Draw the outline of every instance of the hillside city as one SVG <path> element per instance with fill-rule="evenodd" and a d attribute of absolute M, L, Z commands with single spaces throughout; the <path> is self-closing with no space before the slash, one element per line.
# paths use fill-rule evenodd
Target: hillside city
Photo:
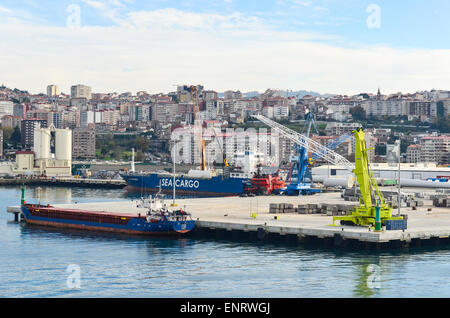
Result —
<path fill-rule="evenodd" d="M 151 94 L 144 91 L 119 93 L 94 93 L 91 87 L 84 85 L 72 85 L 70 95 L 60 92 L 57 85 L 48 85 L 46 93 L 31 94 L 27 91 L 0 86 L 0 155 L 3 160 L 12 160 L 18 150 L 33 150 L 33 129 L 40 127 L 68 128 L 72 130 L 72 160 L 77 161 L 108 160 L 127 161 L 131 159 L 131 148 L 136 149 L 136 161 L 170 163 L 170 140 L 172 131 L 178 128 L 189 130 L 195 119 L 196 104 L 205 129 L 214 129 L 214 135 L 226 136 L 226 129 L 265 128 L 252 115 L 261 114 L 295 130 L 301 132 L 305 124 L 305 116 L 309 113 L 314 114 L 317 124 L 311 131 L 311 138 L 325 145 L 342 135 L 362 126 L 366 130 L 368 146 L 375 148 L 371 153 L 371 161 L 380 163 L 398 161 L 392 154 L 395 148 L 395 141 L 400 139 L 401 161 L 405 163 L 433 163 L 447 166 L 450 162 L 450 91 L 436 90 L 385 95 L 378 89 L 377 93 L 362 93 L 354 96 L 338 95 L 322 95 L 314 92 L 268 89 L 264 92 L 245 93 L 230 90 L 220 93 L 200 86 L 179 85 L 175 92 Z M 280 162 L 288 162 L 294 146 L 288 139 L 279 143 L 278 153 Z M 350 139 L 337 148 L 339 152 L 354 161 L 354 148 Z M 251 147 L 247 140 L 237 146 L 225 147 L 226 157 L 233 158 L 233 153 Z M 221 153 L 208 151 L 209 162 L 220 162 Z M 189 158 L 181 157 L 178 163 L 189 163 Z M 198 158 L 192 158 L 195 164 Z"/>

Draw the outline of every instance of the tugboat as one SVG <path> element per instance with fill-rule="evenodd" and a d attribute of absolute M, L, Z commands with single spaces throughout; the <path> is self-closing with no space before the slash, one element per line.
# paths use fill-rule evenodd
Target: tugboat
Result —
<path fill-rule="evenodd" d="M 261 195 L 282 194 L 286 189 L 286 182 L 280 177 L 279 172 L 266 174 L 262 173 L 262 166 L 258 165 L 257 173 L 252 177 L 249 181 L 245 183 L 245 195 Z"/>

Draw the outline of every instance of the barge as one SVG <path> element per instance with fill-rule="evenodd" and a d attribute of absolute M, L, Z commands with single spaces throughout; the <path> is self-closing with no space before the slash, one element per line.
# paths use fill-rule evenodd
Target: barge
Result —
<path fill-rule="evenodd" d="M 22 198 L 21 211 L 26 223 L 54 227 L 80 229 L 84 230 L 114 232 L 119 233 L 158 236 L 179 236 L 187 233 L 195 227 L 195 222 L 189 213 L 185 212 L 181 209 L 177 210 L 170 210 L 164 205 L 158 208 L 156 206 L 157 203 L 155 199 L 149 200 L 147 205 L 144 201 L 141 207 L 147 208 L 146 213 L 140 214 L 107 212 L 103 211 L 93 211 L 74 209 L 58 208 L 50 205 L 32 204 L 28 204 Z"/>

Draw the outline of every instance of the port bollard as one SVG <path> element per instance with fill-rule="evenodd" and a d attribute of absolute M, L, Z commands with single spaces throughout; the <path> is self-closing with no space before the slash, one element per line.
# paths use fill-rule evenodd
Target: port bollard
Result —
<path fill-rule="evenodd" d="M 375 207 L 376 211 L 375 228 L 374 232 L 381 232 L 382 230 L 382 225 L 380 215 L 380 207 L 378 206 Z"/>

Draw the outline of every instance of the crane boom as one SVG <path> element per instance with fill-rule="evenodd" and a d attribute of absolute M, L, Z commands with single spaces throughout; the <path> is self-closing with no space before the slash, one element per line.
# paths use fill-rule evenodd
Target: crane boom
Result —
<path fill-rule="evenodd" d="M 297 132 L 274 121 L 269 119 L 262 115 L 254 115 L 252 116 L 265 124 L 279 133 L 292 141 L 297 144 L 304 147 L 310 151 L 319 155 L 319 157 L 323 158 L 331 164 L 344 167 L 348 170 L 353 172 L 354 164 L 349 161 L 345 158 L 332 150 L 309 138 Z"/>

